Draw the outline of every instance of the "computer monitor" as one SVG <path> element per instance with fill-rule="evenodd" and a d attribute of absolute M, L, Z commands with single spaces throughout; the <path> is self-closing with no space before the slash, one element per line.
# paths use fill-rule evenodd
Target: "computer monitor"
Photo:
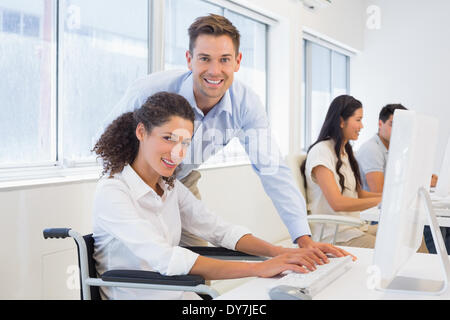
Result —
<path fill-rule="evenodd" d="M 446 148 L 440 171 L 438 177 L 438 179 L 435 190 L 435 196 L 439 197 L 444 198 L 448 197 L 450 192 L 450 137 L 449 137 Z"/>
<path fill-rule="evenodd" d="M 438 135 L 438 119 L 407 110 L 396 110 L 394 114 L 392 131 L 382 199 L 380 216 L 374 253 L 374 266 L 378 268 L 380 279 L 377 289 L 401 292 L 434 293 L 440 293 L 446 290 L 447 284 L 447 275 L 449 271 L 445 271 L 444 281 L 436 281 L 397 276 L 399 272 L 409 259 L 420 247 L 425 223 L 428 217 L 438 252 L 446 255 L 442 265 L 445 270 L 450 270 L 450 266 L 445 247 L 431 204 L 429 195 L 430 181 L 433 167 Z"/>

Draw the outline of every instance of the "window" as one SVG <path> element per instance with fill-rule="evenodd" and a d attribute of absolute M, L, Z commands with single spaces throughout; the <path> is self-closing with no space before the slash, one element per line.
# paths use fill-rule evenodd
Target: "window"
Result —
<path fill-rule="evenodd" d="M 304 52 L 303 72 L 304 112 L 304 130 L 303 149 L 307 150 L 310 145 L 315 142 L 318 136 L 331 101 L 336 97 L 340 95 L 349 93 L 349 57 L 351 53 L 345 54 L 341 50 L 337 51 L 322 43 L 320 44 L 308 39 L 303 39 Z"/>
<path fill-rule="evenodd" d="M 40 21 L 39 17 L 32 15 L 24 15 L 23 18 L 23 35 L 33 37 L 39 37 L 40 25 Z"/>
<path fill-rule="evenodd" d="M 241 50 L 245 57 L 236 78 L 242 80 L 256 91 L 265 105 L 267 100 L 267 40 L 268 28 L 275 20 L 243 7 L 233 1 L 187 0 L 165 0 L 161 1 L 143 0 L 0 0 L 0 73 L 3 77 L 0 83 L 1 108 L 0 123 L 0 134 L 3 138 L 0 147 L 0 181 L 16 181 L 20 179 L 63 177 L 77 171 L 68 168 L 89 167 L 98 170 L 92 150 L 99 129 L 109 112 L 134 80 L 150 72 L 178 68 L 186 69 L 185 51 L 188 47 L 187 28 L 196 17 L 213 13 L 227 16 L 241 31 Z M 210 163 L 220 164 L 231 159 L 248 159 L 240 144 L 236 140 L 226 147 L 224 152 L 210 158 Z"/>
<path fill-rule="evenodd" d="M 119 0 L 97 0 L 93 1 L 77 0 L 65 0 L 60 7 L 60 16 L 63 23 L 59 41 L 59 103 L 62 126 L 62 145 L 59 150 L 61 156 L 70 166 L 78 161 L 88 161 L 93 158 L 90 151 L 95 143 L 92 139 L 111 109 L 124 93 L 127 87 L 137 78 L 146 74 L 148 69 L 147 19 L 148 17 L 147 0 L 135 0 L 131 2 Z"/>
<path fill-rule="evenodd" d="M 189 46 L 188 28 L 196 17 L 207 15 L 211 13 L 222 15 L 229 19 L 237 28 L 241 33 L 240 50 L 243 54 L 243 58 L 239 72 L 235 73 L 235 78 L 242 81 L 251 87 L 259 96 L 266 107 L 267 95 L 267 40 L 268 24 L 251 17 L 247 16 L 242 8 L 238 12 L 215 4 L 209 1 L 195 0 L 166 0 L 165 49 L 165 69 L 186 69 L 186 61 L 185 54 Z M 248 161 L 248 158 L 243 148 L 236 137 L 225 148 L 209 159 L 206 163 L 208 165 L 240 161 Z"/>
<path fill-rule="evenodd" d="M 20 34 L 20 22 L 21 21 L 20 12 L 8 10 L 4 10 L 3 13 L 3 30 L 4 32 Z"/>
<path fill-rule="evenodd" d="M 149 0 L 98 0 L 94 1 L 80 0 L 0 0 L 0 72 L 3 76 L 0 86 L 1 103 L 0 132 L 2 139 L 0 146 L 0 168 L 12 168 L 36 166 L 65 166 L 72 167 L 84 162 L 95 163 L 91 151 L 93 144 L 92 138 L 108 112 L 119 99 L 132 81 L 148 72 L 148 48 Z"/>
<path fill-rule="evenodd" d="M 2 1 L 0 3 L 0 14 L 2 21 L 0 32 L 0 73 L 2 77 L 0 84 L 1 107 L 0 124 L 0 135 L 2 139 L 0 146 L 0 166 L 19 166 L 33 164 L 50 164 L 56 160 L 55 136 L 54 83 L 54 64 L 55 58 L 54 51 L 56 18 L 54 8 L 45 1 Z M 34 27 L 41 28 L 41 32 L 31 31 Z M 37 20 L 44 20 L 45 24 L 39 24 Z M 40 36 L 30 38 L 29 34 Z M 26 6 L 31 2 L 33 6 Z M 36 19 L 29 19 L 32 15 Z"/>

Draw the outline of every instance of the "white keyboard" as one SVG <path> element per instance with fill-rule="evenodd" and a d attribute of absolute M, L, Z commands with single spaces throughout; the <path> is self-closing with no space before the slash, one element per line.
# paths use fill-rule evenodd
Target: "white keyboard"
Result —
<path fill-rule="evenodd" d="M 442 209 L 449 209 L 450 207 L 450 203 L 447 199 L 446 201 L 432 201 L 432 204 L 433 208 Z"/>
<path fill-rule="evenodd" d="M 434 208 L 434 213 L 435 211 L 436 216 L 441 217 L 450 217 L 450 208 Z"/>
<path fill-rule="evenodd" d="M 444 196 L 446 197 L 438 196 L 435 194 L 430 194 L 430 198 L 433 204 L 435 203 L 450 204 L 450 196 Z"/>
<path fill-rule="evenodd" d="M 446 202 L 435 200 L 432 201 L 432 206 L 437 217 L 450 217 L 450 202 Z M 374 207 L 361 211 L 360 215 L 361 219 L 369 221 L 379 221 L 380 213 L 380 209 L 376 207 Z"/>
<path fill-rule="evenodd" d="M 317 269 L 305 274 L 292 272 L 288 271 L 286 275 L 278 280 L 269 287 L 269 291 L 272 287 L 284 285 L 301 289 L 302 292 L 312 297 L 351 268 L 352 264 L 352 256 L 344 256 L 346 257 L 333 258 L 329 258 L 329 263 L 322 265 L 316 265 Z"/>
<path fill-rule="evenodd" d="M 445 217 L 450 217 L 450 200 L 448 197 L 442 198 L 436 197 L 432 198 L 432 205 L 436 215 L 438 216 Z"/>

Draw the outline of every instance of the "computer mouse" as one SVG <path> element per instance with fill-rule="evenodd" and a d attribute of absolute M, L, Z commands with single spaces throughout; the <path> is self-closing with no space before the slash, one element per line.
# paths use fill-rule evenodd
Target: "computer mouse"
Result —
<path fill-rule="evenodd" d="M 278 285 L 280 286 L 275 286 L 269 290 L 269 295 L 271 299 L 276 300 L 311 300 L 312 298 L 311 296 L 305 293 L 299 288 L 294 287 L 285 285 Z"/>

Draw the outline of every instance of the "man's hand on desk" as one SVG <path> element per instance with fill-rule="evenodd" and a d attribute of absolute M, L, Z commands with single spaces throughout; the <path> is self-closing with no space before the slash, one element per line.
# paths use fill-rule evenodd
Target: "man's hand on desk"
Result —
<path fill-rule="evenodd" d="M 301 248 L 318 249 L 319 252 L 320 250 L 321 256 L 319 257 L 327 256 L 324 254 L 330 254 L 336 257 L 341 257 L 349 255 L 353 257 L 352 259 L 354 262 L 357 258 L 353 255 L 342 249 L 335 246 L 331 244 L 327 243 L 316 242 L 312 240 L 310 236 L 306 235 L 298 238 L 297 241 L 298 246 Z"/>

